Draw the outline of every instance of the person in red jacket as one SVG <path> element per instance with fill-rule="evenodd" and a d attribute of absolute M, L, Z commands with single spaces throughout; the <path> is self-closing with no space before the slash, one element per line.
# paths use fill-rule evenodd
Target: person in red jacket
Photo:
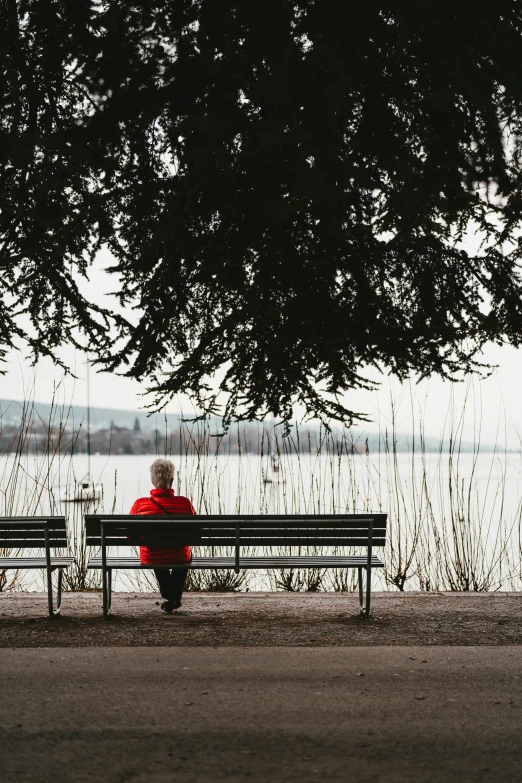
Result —
<path fill-rule="evenodd" d="M 150 492 L 150 496 L 137 499 L 130 510 L 131 515 L 160 516 L 175 514 L 196 515 L 197 513 L 189 499 L 183 496 L 177 496 L 172 488 L 174 477 L 174 466 L 171 461 L 164 459 L 157 459 L 150 467 L 151 481 L 154 487 Z M 154 572 L 158 582 L 160 593 L 165 600 L 161 605 L 161 610 L 169 614 L 181 606 L 181 601 L 185 580 L 189 569 L 181 569 L 155 568 Z M 168 549 L 154 547 L 140 546 L 140 558 L 142 563 L 150 565 L 157 565 L 190 562 L 192 554 L 190 546 Z"/>

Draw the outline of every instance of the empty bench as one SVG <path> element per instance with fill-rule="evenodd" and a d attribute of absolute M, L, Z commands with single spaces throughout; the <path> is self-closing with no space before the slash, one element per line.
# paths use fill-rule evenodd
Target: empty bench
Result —
<path fill-rule="evenodd" d="M 68 547 L 65 517 L 61 516 L 34 516 L 32 517 L 0 517 L 0 550 L 16 551 L 14 556 L 0 557 L 0 570 L 17 569 L 45 569 L 47 576 L 48 608 L 50 616 L 56 616 L 60 613 L 62 594 L 62 584 L 63 570 L 68 568 L 74 562 L 74 558 L 69 556 L 58 556 L 51 551 Z M 52 575 L 53 571 L 58 571 L 56 606 L 53 600 Z M 19 554 L 20 550 L 34 550 L 39 549 L 44 550 L 44 554 L 39 556 L 23 556 Z"/>
<path fill-rule="evenodd" d="M 90 559 L 88 568 L 102 570 L 103 611 L 106 618 L 111 614 L 112 571 L 116 569 L 129 569 L 144 570 L 156 568 L 231 569 L 237 573 L 243 569 L 258 570 L 276 568 L 316 568 L 357 569 L 361 612 L 369 617 L 371 598 L 371 570 L 384 567 L 382 560 L 373 553 L 374 548 L 385 546 L 387 515 L 383 514 L 362 514 L 358 515 L 227 515 L 171 516 L 85 515 L 87 546 L 100 548 L 100 554 Z M 194 547 L 234 547 L 234 556 L 194 555 L 189 564 L 145 565 L 135 556 L 110 555 L 110 548 L 141 546 L 172 548 L 190 545 Z M 364 547 L 367 553 L 360 555 L 297 555 L 269 554 L 244 556 L 241 551 L 250 548 Z M 366 575 L 366 585 L 363 584 L 363 571 Z"/>

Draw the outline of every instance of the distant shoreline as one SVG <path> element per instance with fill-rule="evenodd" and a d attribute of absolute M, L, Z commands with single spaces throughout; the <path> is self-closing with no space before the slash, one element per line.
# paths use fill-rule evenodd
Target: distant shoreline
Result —
<path fill-rule="evenodd" d="M 168 453 L 181 454 L 206 446 L 210 453 L 218 449 L 228 454 L 241 453 L 278 453 L 288 447 L 296 453 L 315 453 L 326 438 L 331 443 L 342 444 L 343 451 L 356 454 L 399 453 L 465 453 L 502 454 L 519 453 L 519 449 L 507 449 L 502 445 L 478 444 L 456 438 L 451 439 L 393 431 L 367 432 L 354 428 L 344 428 L 333 422 L 330 434 L 318 424 L 293 424 L 288 440 L 284 438 L 282 428 L 272 420 L 261 422 L 234 422 L 224 434 L 221 418 L 215 417 L 196 422 L 189 420 L 189 413 L 150 414 L 144 411 L 92 407 L 90 411 L 91 431 L 91 453 L 129 455 Z M 83 406 L 68 406 L 0 399 L 0 449 L 5 454 L 16 451 L 16 434 L 23 421 L 30 437 L 28 441 L 29 453 L 39 453 L 48 446 L 48 440 L 60 440 L 59 451 L 79 455 L 87 451 L 87 408 Z"/>

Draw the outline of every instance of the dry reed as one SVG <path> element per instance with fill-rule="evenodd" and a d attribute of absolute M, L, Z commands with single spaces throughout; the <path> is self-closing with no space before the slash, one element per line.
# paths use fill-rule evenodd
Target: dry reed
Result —
<path fill-rule="evenodd" d="M 398 450 L 397 405 L 392 399 L 390 418 L 375 451 L 353 431 L 304 430 L 297 425 L 285 439 L 276 426 L 264 424 L 254 429 L 235 425 L 234 438 L 224 441 L 207 422 L 183 423 L 175 437 L 182 453 L 175 454 L 177 491 L 197 496 L 201 513 L 328 513 L 387 512 L 389 520 L 389 540 L 383 553 L 384 575 L 375 575 L 375 584 L 388 589 L 447 590 L 454 591 L 516 589 L 521 587 L 522 499 L 518 497 L 515 509 L 507 504 L 507 472 L 511 456 L 496 447 L 490 456 L 487 476 L 479 480 L 480 426 L 470 456 L 463 453 L 464 410 L 450 409 L 437 453 L 427 451 L 423 417 L 410 410 L 411 450 L 405 455 Z M 74 441 L 67 429 L 70 407 L 53 405 L 47 422 L 37 421 L 44 434 L 34 455 L 36 413 L 32 403 L 25 403 L 20 413 L 20 426 L 12 437 L 0 470 L 0 515 L 33 515 L 39 513 L 66 513 L 75 565 L 64 577 L 67 590 L 98 589 L 99 573 L 87 571 L 88 553 L 81 521 L 83 512 L 114 511 L 117 492 L 117 475 L 111 495 L 89 504 L 62 504 L 58 477 L 65 475 L 67 488 L 76 482 L 72 454 Z M 246 590 L 261 586 L 279 590 L 353 590 L 354 575 L 344 570 L 306 569 L 271 569 L 265 578 L 257 574 L 220 571 L 191 571 L 187 588 L 195 590 Z M 121 575 L 120 584 L 138 590 L 155 588 L 154 578 L 145 572 Z M 0 591 L 20 589 L 25 585 L 19 572 L 0 572 Z M 165 456 L 169 456 L 173 438 L 168 432 L 162 440 Z M 233 554 L 229 549 L 207 550 L 213 554 Z M 299 554 L 302 550 L 286 549 L 284 554 Z M 243 554 L 262 554 L 254 549 Z M 334 554 L 350 553 L 337 548 Z"/>

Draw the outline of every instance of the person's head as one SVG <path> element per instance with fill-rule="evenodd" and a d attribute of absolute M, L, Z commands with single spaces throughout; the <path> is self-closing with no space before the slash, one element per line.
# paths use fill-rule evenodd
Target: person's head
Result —
<path fill-rule="evenodd" d="M 172 487 L 174 476 L 174 464 L 169 460 L 160 458 L 154 461 L 150 467 L 151 482 L 156 489 L 166 489 Z"/>

